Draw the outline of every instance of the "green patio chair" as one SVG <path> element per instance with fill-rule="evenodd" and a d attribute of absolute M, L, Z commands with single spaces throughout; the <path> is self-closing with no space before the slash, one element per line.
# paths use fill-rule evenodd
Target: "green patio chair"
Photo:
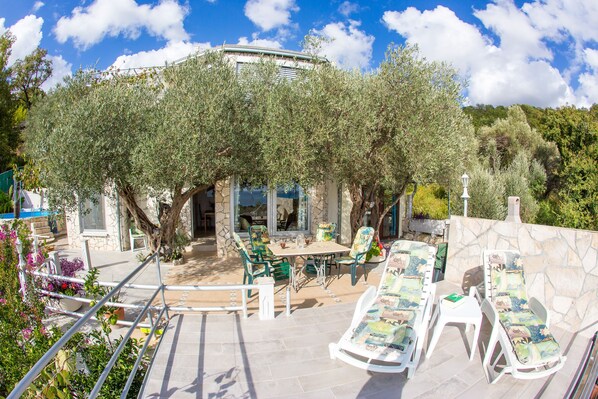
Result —
<path fill-rule="evenodd" d="M 277 280 L 285 279 L 289 277 L 290 263 L 286 257 L 276 257 L 267 247 L 270 242 L 267 226 L 261 225 L 252 225 L 249 229 L 249 234 L 252 251 L 259 261 L 269 261 L 271 266 L 273 277 Z"/>
<path fill-rule="evenodd" d="M 236 248 L 238 251 L 243 263 L 244 271 L 243 284 L 253 284 L 254 278 L 265 276 L 270 276 L 270 262 L 266 261 L 254 261 L 249 255 L 245 245 L 237 233 L 233 232 L 233 236 Z M 248 297 L 251 297 L 251 290 L 247 290 Z"/>
<path fill-rule="evenodd" d="M 438 281 L 441 273 L 444 275 L 446 267 L 447 255 L 448 243 L 440 243 L 437 247 L 436 257 L 435 261 L 434 270 L 434 277 L 433 282 Z"/>
<path fill-rule="evenodd" d="M 370 248 L 374 235 L 374 229 L 371 227 L 367 227 L 363 226 L 358 230 L 352 245 L 351 250 L 348 256 L 340 257 L 335 259 L 335 262 L 338 268 L 337 277 L 340 278 L 340 265 L 346 265 L 351 267 L 351 281 L 353 287 L 356 283 L 356 271 L 358 266 L 361 265 L 364 271 L 364 277 L 367 281 L 367 274 L 365 263 L 366 255 Z"/>

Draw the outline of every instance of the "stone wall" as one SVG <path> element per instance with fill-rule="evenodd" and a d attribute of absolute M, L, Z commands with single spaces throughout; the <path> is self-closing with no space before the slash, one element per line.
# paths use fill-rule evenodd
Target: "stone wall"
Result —
<path fill-rule="evenodd" d="M 229 253 L 234 254 L 236 253 L 230 229 L 231 223 L 230 200 L 231 202 L 231 179 L 217 182 L 215 186 L 215 225 L 217 252 L 219 257 L 227 256 Z"/>
<path fill-rule="evenodd" d="M 119 219 L 118 212 L 118 208 L 115 199 L 108 196 L 103 196 L 104 204 L 104 213 L 106 229 L 101 231 L 89 231 L 81 232 L 79 216 L 79 212 L 71 212 L 66 215 L 66 219 L 68 238 L 68 245 L 72 248 L 81 248 L 84 239 L 88 239 L 89 248 L 93 250 L 116 251 L 121 251 L 119 239 L 119 229 L 123 227 L 125 216 L 122 212 L 124 208 L 120 207 L 121 214 Z M 118 222 L 120 219 L 120 227 Z M 126 238 L 128 240 L 128 234 Z"/>
<path fill-rule="evenodd" d="M 328 212 L 327 189 L 325 184 L 320 184 L 309 190 L 308 189 L 309 200 L 311 208 L 311 215 L 310 234 L 315 234 L 320 223 L 328 222 Z"/>
<path fill-rule="evenodd" d="M 465 291 L 470 286 L 483 282 L 483 270 L 482 253 L 484 249 L 508 249 L 519 250 L 524 260 L 528 294 L 539 299 L 550 311 L 552 323 L 571 332 L 576 332 L 598 322 L 598 236 L 598 232 L 519 223 L 453 216 L 450 223 L 448 255 L 445 278 L 450 281 L 461 284 Z M 595 328 L 586 331 L 593 332 Z"/>

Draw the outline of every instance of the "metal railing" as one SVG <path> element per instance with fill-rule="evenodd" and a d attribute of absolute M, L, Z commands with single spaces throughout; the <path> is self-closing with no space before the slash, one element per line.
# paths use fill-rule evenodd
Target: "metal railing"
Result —
<path fill-rule="evenodd" d="M 48 350 L 15 387 L 13 391 L 8 395 L 7 399 L 16 399 L 23 395 L 37 377 L 67 343 L 84 325 L 89 320 L 119 292 L 129 281 L 149 264 L 155 260 L 157 267 L 159 281 L 162 281 L 160 272 L 158 252 L 147 259 L 133 270 L 124 280 L 119 283 L 105 296 L 101 299 L 87 312 Z M 165 314 L 168 321 L 168 311 L 166 305 L 164 294 L 163 285 L 160 285 L 155 291 L 138 316 L 130 327 L 125 337 L 116 350 L 89 396 L 90 399 L 96 398 L 110 371 L 116 362 L 128 339 L 146 313 L 150 315 L 149 308 L 151 303 L 161 292 L 162 298 L 163 308 L 157 318 L 150 333 L 146 342 L 148 342 L 153 338 L 160 320 Z M 131 382 L 135 375 L 141 359 L 145 354 L 145 350 L 141 350 L 138 356 L 139 361 L 135 364 L 137 368 L 134 368 L 129 376 Z M 123 394 L 122 398 L 126 397 L 126 393 Z M 146 351 L 147 345 L 143 345 Z M 130 386 L 129 380 L 127 386 Z"/>
<path fill-rule="evenodd" d="M 97 397 L 112 368 L 123 350 L 127 341 L 131 336 L 135 328 L 142 327 L 151 329 L 124 387 L 121 398 L 126 398 L 136 373 L 147 350 L 151 339 L 155 336 L 161 320 L 165 316 L 165 323 L 163 327 L 163 334 L 167 330 L 170 318 L 169 311 L 181 312 L 185 311 L 198 312 L 221 311 L 242 311 L 244 319 L 248 317 L 246 291 L 254 289 L 261 293 L 260 285 L 254 285 L 187 286 L 163 285 L 162 280 L 158 251 L 137 267 L 119 283 L 111 282 L 97 282 L 101 286 L 112 287 L 112 290 L 85 313 L 72 312 L 50 306 L 45 308 L 80 318 L 40 359 L 15 387 L 7 399 L 18 398 L 27 390 L 37 377 L 56 355 L 83 326 L 88 320 L 97 320 L 96 313 L 104 306 L 137 309 L 141 310 L 133 322 L 118 319 L 117 324 L 124 325 L 129 327 L 122 340 L 109 361 L 88 397 L 93 399 Z M 200 307 L 168 306 L 165 297 L 165 291 L 229 291 L 239 289 L 242 299 L 242 306 L 222 306 Z M 150 298 L 142 305 L 120 303 L 109 301 L 115 296 L 120 293 L 121 289 L 140 289 L 153 291 Z M 153 261 L 156 262 L 159 285 L 147 285 L 130 283 L 131 279 Z M 27 272 L 33 276 L 83 284 L 83 279 L 38 271 Z M 90 303 L 95 300 L 82 297 L 71 296 L 38 288 L 38 292 L 50 297 L 70 299 L 84 303 Z M 18 247 L 20 261 L 21 285 L 25 294 L 25 266 L 20 247 Z M 41 265 L 50 271 L 56 271 L 57 257 L 50 257 Z M 151 305 L 161 293 L 161 306 Z M 287 297 L 287 315 L 290 314 L 290 298 Z M 149 324 L 140 321 L 149 314 Z M 159 312 L 154 321 L 151 311 Z M 152 356 L 150 363 L 154 360 Z M 287 288 L 287 295 L 290 294 Z"/>

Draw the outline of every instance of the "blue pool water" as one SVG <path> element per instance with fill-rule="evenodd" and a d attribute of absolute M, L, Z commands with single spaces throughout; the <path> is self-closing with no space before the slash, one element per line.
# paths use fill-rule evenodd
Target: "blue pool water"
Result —
<path fill-rule="evenodd" d="M 21 211 L 20 214 L 20 218 L 23 219 L 37 217 L 48 216 L 52 214 L 53 213 L 51 211 L 43 210 L 40 211 Z M 0 215 L 0 219 L 13 219 L 15 214 L 11 213 L 3 213 L 1 214 Z"/>

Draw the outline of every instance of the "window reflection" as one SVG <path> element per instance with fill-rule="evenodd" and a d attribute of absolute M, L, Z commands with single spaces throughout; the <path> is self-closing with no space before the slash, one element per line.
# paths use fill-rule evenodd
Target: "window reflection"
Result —
<path fill-rule="evenodd" d="M 106 230 L 104 214 L 104 197 L 101 195 L 93 200 L 85 200 L 82 204 L 80 210 L 80 217 L 81 231 L 90 230 Z"/>
<path fill-rule="evenodd" d="M 276 207 L 277 231 L 303 231 L 307 230 L 308 220 L 308 205 L 307 196 L 302 188 L 297 184 L 290 187 L 279 187 L 276 191 Z"/>
<path fill-rule="evenodd" d="M 247 232 L 252 224 L 257 224 L 268 225 L 267 221 L 268 209 L 267 186 L 257 187 L 252 187 L 246 184 L 236 184 L 234 195 L 234 210 L 235 232 Z"/>

